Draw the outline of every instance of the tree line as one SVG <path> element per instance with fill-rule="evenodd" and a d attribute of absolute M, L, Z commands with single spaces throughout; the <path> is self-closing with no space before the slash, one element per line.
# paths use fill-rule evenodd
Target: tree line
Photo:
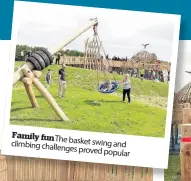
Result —
<path fill-rule="evenodd" d="M 34 52 L 40 50 L 42 48 L 46 48 L 44 47 L 40 47 L 34 46 L 34 47 L 26 45 L 16 45 L 16 53 L 15 57 L 16 61 L 23 61 L 29 51 Z M 84 53 L 76 50 L 71 50 L 67 49 L 65 50 L 61 50 L 60 52 L 62 57 L 63 55 L 70 56 L 79 56 L 83 57 L 84 55 Z M 24 56 L 23 58 L 22 54 L 22 52 Z"/>

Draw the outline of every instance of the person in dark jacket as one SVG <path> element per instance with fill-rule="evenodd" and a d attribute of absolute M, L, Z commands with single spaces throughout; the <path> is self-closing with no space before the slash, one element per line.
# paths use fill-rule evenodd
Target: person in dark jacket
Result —
<path fill-rule="evenodd" d="M 58 94 L 59 98 L 61 98 L 65 96 L 66 86 L 66 65 L 64 64 L 62 64 L 62 68 L 58 70 L 60 71 L 58 72 L 59 76 L 59 85 Z"/>
<path fill-rule="evenodd" d="M 56 64 L 58 64 L 59 66 L 60 62 L 61 55 L 59 51 L 56 56 Z"/>

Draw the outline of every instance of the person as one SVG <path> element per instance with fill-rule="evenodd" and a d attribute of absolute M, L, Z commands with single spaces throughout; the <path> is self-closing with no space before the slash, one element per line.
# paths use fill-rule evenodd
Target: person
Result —
<path fill-rule="evenodd" d="M 102 90 L 105 92 L 109 91 L 113 89 L 113 86 L 110 80 L 105 80 L 102 87 Z"/>
<path fill-rule="evenodd" d="M 25 57 L 24 52 L 25 51 L 21 51 L 21 61 L 24 61 L 25 60 L 24 55 Z"/>
<path fill-rule="evenodd" d="M 32 50 L 28 50 L 27 54 L 29 58 L 32 54 Z"/>
<path fill-rule="evenodd" d="M 60 71 L 58 72 L 59 76 L 59 87 L 58 94 L 59 98 L 61 98 L 65 96 L 66 86 L 66 77 L 65 79 L 66 75 L 66 65 L 64 64 L 62 64 L 62 68 L 58 70 Z"/>
<path fill-rule="evenodd" d="M 108 72 L 107 70 L 109 69 L 109 65 L 105 64 L 107 65 L 103 65 L 103 72 L 105 79 L 102 85 L 101 89 L 105 92 L 111 90 L 112 90 L 113 86 L 110 80 L 109 81 Z"/>
<path fill-rule="evenodd" d="M 170 72 L 168 72 L 168 81 L 167 81 L 169 84 L 170 80 Z"/>
<path fill-rule="evenodd" d="M 130 98 L 131 88 L 129 74 L 125 74 L 124 80 L 123 80 L 118 83 L 122 83 L 123 85 L 123 93 L 122 102 L 125 102 L 126 95 L 127 93 L 128 103 L 132 102 L 131 101 L 131 96 Z"/>
<path fill-rule="evenodd" d="M 143 80 L 145 72 L 144 68 L 143 67 L 140 71 L 140 75 L 142 81 Z M 144 66 L 144 65 L 143 64 L 143 66 Z"/>
<path fill-rule="evenodd" d="M 56 58 L 56 64 L 60 65 L 58 64 L 60 64 L 60 60 L 61 56 L 60 52 L 58 52 Z"/>
<path fill-rule="evenodd" d="M 97 35 L 97 29 L 98 23 L 96 23 L 93 27 L 94 35 Z"/>
<path fill-rule="evenodd" d="M 46 79 L 47 87 L 48 89 L 51 84 L 51 83 L 52 78 L 51 71 L 49 68 L 48 71 L 46 75 Z"/>
<path fill-rule="evenodd" d="M 26 53 L 25 61 L 28 60 L 26 59 L 32 55 L 32 51 L 30 50 L 29 49 Z"/>
<path fill-rule="evenodd" d="M 153 82 L 154 82 L 156 78 L 156 74 L 154 69 L 153 68 L 152 74 L 152 78 Z"/>

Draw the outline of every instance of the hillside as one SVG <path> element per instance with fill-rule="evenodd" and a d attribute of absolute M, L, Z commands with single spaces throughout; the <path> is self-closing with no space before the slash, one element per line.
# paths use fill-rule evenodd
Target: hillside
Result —
<path fill-rule="evenodd" d="M 131 78 L 132 90 L 132 104 L 122 103 L 121 100 L 121 93 L 122 89 L 120 88 L 116 93 L 107 95 L 99 93 L 97 90 L 97 75 L 96 71 L 71 67 L 67 67 L 67 88 L 66 97 L 59 99 L 57 95 L 58 85 L 57 83 L 58 79 L 57 73 L 60 66 L 56 65 L 52 65 L 50 68 L 53 73 L 53 84 L 49 89 L 50 92 L 70 119 L 70 122 L 61 122 L 59 118 L 50 107 L 42 96 L 34 88 L 40 108 L 32 109 L 24 88 L 21 82 L 18 83 L 14 86 L 12 98 L 11 119 L 11 124 L 22 125 L 27 125 L 43 127 L 69 129 L 102 132 L 118 133 L 123 134 L 147 136 L 163 137 L 165 130 L 166 107 L 168 90 L 168 84 L 162 83 L 156 83 L 146 80 L 142 81 L 136 78 Z M 43 75 L 40 80 L 45 84 L 45 80 L 44 80 L 47 69 L 43 71 Z M 119 75 L 115 75 L 117 80 L 121 80 L 123 77 Z M 100 73 L 100 83 L 103 78 L 103 74 Z M 16 67 L 18 67 L 20 63 L 16 62 Z M 113 79 L 112 74 L 109 78 Z"/>

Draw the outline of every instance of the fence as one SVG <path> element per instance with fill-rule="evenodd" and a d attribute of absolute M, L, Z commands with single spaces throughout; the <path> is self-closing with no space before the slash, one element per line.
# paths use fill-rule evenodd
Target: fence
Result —
<path fill-rule="evenodd" d="M 47 159 L 30 158 L 22 157 L 14 157 L 10 156 L 8 157 L 0 156 L 0 181 L 153 181 L 153 169 L 151 168 L 132 167 L 126 166 L 121 166 L 101 164 L 88 163 L 68 161 L 53 160 Z"/>
<path fill-rule="evenodd" d="M 181 181 L 190 181 L 191 179 L 191 107 L 190 103 L 185 103 L 183 104 L 178 104 L 174 106 L 173 115 L 172 124 L 182 124 L 181 127 L 181 141 L 180 150 L 181 164 L 180 162 L 181 168 Z"/>
<path fill-rule="evenodd" d="M 180 149 L 181 165 L 181 181 L 190 181 L 191 179 L 191 108 L 190 103 L 185 103 L 182 110 L 182 120 L 181 137 L 181 145 Z"/>
<path fill-rule="evenodd" d="M 130 60 L 126 61 L 120 61 L 112 60 L 108 60 L 109 63 L 111 67 L 118 68 L 133 68 L 131 69 L 143 68 L 143 63 L 137 63 Z M 68 65 L 84 65 L 85 61 L 85 58 L 83 57 L 77 57 L 67 56 L 63 56 L 60 63 L 64 63 Z M 160 71 L 161 70 L 165 70 L 170 71 L 170 64 L 165 62 L 161 62 L 160 64 L 150 64 L 146 63 L 144 64 L 144 68 L 147 70 L 152 69 Z M 93 64 L 93 62 L 91 61 L 89 61 L 89 64 Z M 86 63 L 88 64 L 87 61 Z"/>

